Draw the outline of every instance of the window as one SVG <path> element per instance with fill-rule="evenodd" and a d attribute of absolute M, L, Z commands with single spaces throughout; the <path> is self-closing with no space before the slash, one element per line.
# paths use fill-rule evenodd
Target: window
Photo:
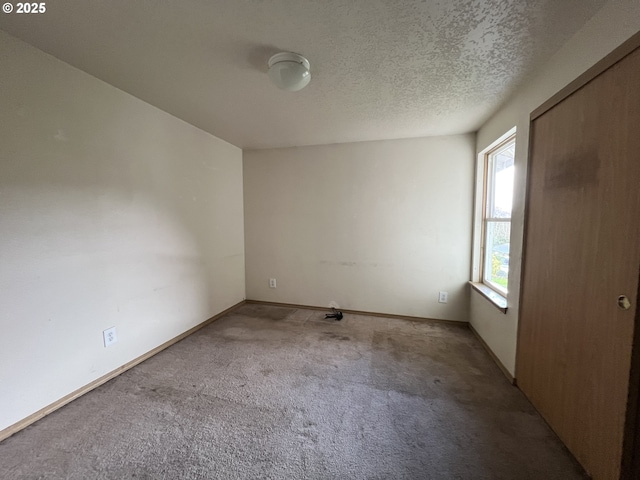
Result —
<path fill-rule="evenodd" d="M 508 289 L 509 255 L 514 172 L 515 134 L 485 153 L 484 178 L 483 232 L 481 249 L 482 255 L 481 266 L 482 282 L 502 295 L 506 296 Z"/>

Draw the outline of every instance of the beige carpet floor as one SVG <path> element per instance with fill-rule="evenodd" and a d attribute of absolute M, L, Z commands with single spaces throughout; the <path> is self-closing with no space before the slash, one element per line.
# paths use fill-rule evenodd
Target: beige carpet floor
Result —
<path fill-rule="evenodd" d="M 472 479 L 565 480 L 586 478 L 578 465 L 517 388 L 511 386 L 465 326 L 409 321 L 347 314 L 341 322 L 325 321 L 323 312 L 268 306 L 246 305 L 0 443 L 0 479 Z"/>

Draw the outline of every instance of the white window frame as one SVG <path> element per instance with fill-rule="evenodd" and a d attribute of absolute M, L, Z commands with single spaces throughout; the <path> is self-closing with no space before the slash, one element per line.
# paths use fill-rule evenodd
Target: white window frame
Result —
<path fill-rule="evenodd" d="M 508 294 L 508 289 L 497 288 L 494 284 L 485 281 L 484 271 L 486 236 L 486 228 L 487 222 L 492 220 L 512 222 L 512 217 L 497 219 L 487 218 L 488 191 L 487 187 L 488 179 L 488 167 L 489 155 L 498 150 L 516 138 L 516 128 L 514 127 L 502 135 L 479 153 L 477 158 L 476 179 L 475 212 L 472 275 L 472 284 L 476 286 L 475 288 L 496 304 L 502 310 L 506 312 L 506 301 Z"/>
<path fill-rule="evenodd" d="M 515 133 L 493 147 L 484 154 L 484 194 L 482 222 L 481 263 L 480 267 L 481 277 L 481 282 L 488 287 L 505 297 L 508 295 L 508 289 L 496 284 L 486 277 L 486 264 L 488 260 L 487 253 L 487 233 L 489 223 L 512 223 L 512 216 L 506 217 L 493 217 L 489 215 L 493 210 L 495 198 L 494 192 L 495 174 L 492 158 L 508 147 L 513 144 L 515 148 Z"/>

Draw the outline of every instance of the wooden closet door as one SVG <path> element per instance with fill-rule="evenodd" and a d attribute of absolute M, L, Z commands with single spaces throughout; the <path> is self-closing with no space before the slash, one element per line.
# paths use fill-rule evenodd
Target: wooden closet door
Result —
<path fill-rule="evenodd" d="M 523 278 L 517 358 L 517 384 L 594 479 L 619 479 L 637 301 L 640 254 L 640 53 L 637 49 L 537 118 L 531 124 L 531 145 Z M 617 304 L 621 294 L 629 299 L 631 306 L 627 311 Z"/>

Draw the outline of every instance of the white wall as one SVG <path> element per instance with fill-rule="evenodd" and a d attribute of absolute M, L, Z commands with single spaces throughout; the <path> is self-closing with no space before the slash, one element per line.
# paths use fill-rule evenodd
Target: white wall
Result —
<path fill-rule="evenodd" d="M 532 111 L 635 33 L 640 30 L 640 3 L 636 0 L 612 0 L 597 14 L 563 47 L 531 81 L 517 92 L 506 105 L 497 112 L 478 132 L 476 151 L 480 152 L 513 126 L 517 126 L 516 155 L 515 163 L 516 168 L 513 211 L 509 282 L 508 310 L 505 315 L 500 312 L 476 292 L 472 291 L 470 319 L 471 323 L 509 372 L 515 374 L 515 363 L 519 301 L 524 212 L 524 195 L 526 180 L 526 166 L 528 161 L 529 117 Z"/>
<path fill-rule="evenodd" d="M 244 258 L 241 150 L 179 120 L 0 31 L 0 431 L 240 301 L 244 298 Z M 116 325 L 120 341 L 107 349 L 103 347 L 102 330 Z"/>
<path fill-rule="evenodd" d="M 345 309 L 464 321 L 468 318 L 468 281 L 470 266 L 473 173 L 475 139 L 473 135 L 456 136 L 250 151 L 244 151 L 245 228 L 247 295 L 249 299 L 328 307 L 332 300 Z M 440 290 L 449 292 L 449 304 L 437 302 Z M 272 277 L 277 279 L 277 289 L 270 289 L 267 280 Z"/>

